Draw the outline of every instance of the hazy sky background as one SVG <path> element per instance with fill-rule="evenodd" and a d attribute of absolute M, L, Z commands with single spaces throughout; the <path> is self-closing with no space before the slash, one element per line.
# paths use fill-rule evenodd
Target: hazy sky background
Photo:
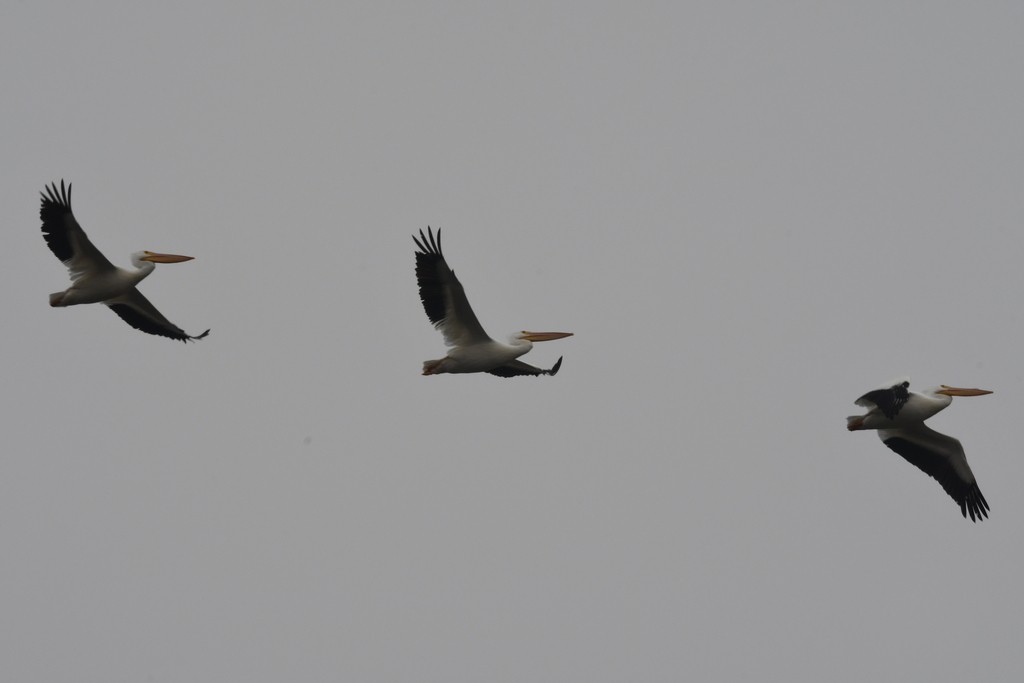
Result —
<path fill-rule="evenodd" d="M 7 681 L 460 681 L 1012 680 L 1024 674 L 1020 446 L 1024 191 L 1024 6 L 1012 2 L 402 3 L 6 3 L 0 13 L 2 258 L 4 455 L 0 459 L 0 670 Z M 46 295 L 67 287 L 67 275 L 39 235 L 39 190 L 61 177 L 74 183 L 73 210 L 97 246 L 121 266 L 139 248 L 190 254 L 196 261 L 158 268 L 139 288 L 178 326 L 210 337 L 189 346 L 139 333 L 99 305 L 50 310 Z M 492 336 L 523 329 L 575 331 L 574 338 L 538 345 L 524 360 L 545 367 L 566 356 L 558 377 L 420 376 L 421 362 L 445 353 L 416 296 L 412 233 L 429 225 L 443 229 L 445 253 Z M 920 388 L 941 383 L 994 389 L 993 396 L 960 400 L 929 424 L 962 439 L 992 515 L 972 525 L 938 485 L 884 447 L 874 434 L 845 431 L 858 395 L 904 373 Z"/>

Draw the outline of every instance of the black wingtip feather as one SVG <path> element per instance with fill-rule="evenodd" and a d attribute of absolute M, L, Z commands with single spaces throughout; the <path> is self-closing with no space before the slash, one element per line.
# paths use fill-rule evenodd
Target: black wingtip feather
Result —
<path fill-rule="evenodd" d="M 425 235 L 421 228 L 419 232 L 420 236 L 419 240 L 414 234 L 413 237 L 414 241 L 419 249 L 425 254 L 429 255 L 438 256 L 442 256 L 440 245 L 440 227 L 437 232 L 435 240 L 435 234 L 428 225 L 428 231 Z"/>
<path fill-rule="evenodd" d="M 561 356 L 551 369 L 543 369 L 535 367 L 518 360 L 514 360 L 496 368 L 485 371 L 489 374 L 504 378 L 523 376 L 535 376 L 548 375 L 552 376 L 556 375 L 562 363 L 563 358 Z"/>
<path fill-rule="evenodd" d="M 74 254 L 65 223 L 67 215 L 73 215 L 71 207 L 71 183 L 66 188 L 62 178 L 59 191 L 55 181 L 48 186 L 44 186 L 45 192 L 41 192 L 40 218 L 42 223 L 43 236 L 51 250 L 61 261 L 69 261 Z"/>
<path fill-rule="evenodd" d="M 990 509 L 988 504 L 976 483 L 966 492 L 963 500 L 960 504 L 961 510 L 965 520 L 970 515 L 971 522 L 976 522 L 988 518 L 988 512 Z"/>
<path fill-rule="evenodd" d="M 444 259 L 440 246 L 440 228 L 436 239 L 429 225 L 426 235 L 421 229 L 419 239 L 413 234 L 414 241 L 419 249 L 416 253 L 416 275 L 419 286 L 420 298 L 428 318 L 435 326 L 439 325 L 444 321 L 446 313 L 444 280 L 439 270 L 443 268 L 451 272 Z"/>
<path fill-rule="evenodd" d="M 937 459 L 926 449 L 911 441 L 901 437 L 891 437 L 882 443 L 938 482 L 952 499 L 959 505 L 964 518 L 969 517 L 974 522 L 987 518 L 989 507 L 976 482 L 967 482 L 961 479 L 949 465 Z"/>
<path fill-rule="evenodd" d="M 171 329 L 158 324 L 129 305 L 119 303 L 107 304 L 110 309 L 132 327 L 140 331 L 153 335 L 166 337 L 178 341 L 187 342 L 204 338 L 210 333 L 209 329 L 197 336 L 191 336 L 175 326 Z"/>

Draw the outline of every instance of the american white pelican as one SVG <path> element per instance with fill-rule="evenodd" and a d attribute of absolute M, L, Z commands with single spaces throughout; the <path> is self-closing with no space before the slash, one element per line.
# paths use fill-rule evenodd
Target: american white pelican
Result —
<path fill-rule="evenodd" d="M 944 385 L 919 393 L 909 391 L 909 377 L 865 394 L 854 403 L 869 409 L 867 415 L 847 417 L 849 430 L 876 430 L 886 446 L 938 481 L 949 495 L 958 503 L 965 518 L 969 515 L 973 522 L 987 517 L 989 507 L 968 464 L 963 448 L 959 440 L 932 430 L 924 424 L 925 420 L 949 406 L 954 396 L 968 397 L 990 394 L 988 390 L 952 387 Z"/>
<path fill-rule="evenodd" d="M 65 189 L 63 179 L 59 191 L 55 183 L 46 187 L 42 197 L 40 213 L 43 235 L 50 249 L 68 268 L 73 284 L 67 290 L 50 294 L 49 301 L 51 306 L 56 307 L 102 302 L 132 327 L 147 333 L 184 341 L 204 338 L 210 331 L 192 337 L 165 318 L 135 287 L 139 282 L 153 272 L 156 263 L 176 263 L 190 260 L 194 257 L 143 251 L 132 254 L 132 263 L 137 270 L 131 271 L 115 267 L 90 241 L 72 213 L 71 204 L 71 183 Z"/>
<path fill-rule="evenodd" d="M 419 249 L 416 253 L 416 272 L 421 300 L 428 318 L 442 333 L 447 345 L 453 347 L 444 359 L 424 361 L 422 375 L 485 372 L 501 377 L 510 377 L 524 375 L 556 375 L 562 362 L 561 356 L 553 367 L 546 370 L 522 362 L 516 359 L 530 351 L 534 342 L 558 339 L 573 335 L 565 332 L 534 332 L 522 331 L 511 336 L 509 343 L 500 343 L 490 338 L 479 323 L 465 295 L 463 287 L 447 264 L 441 251 L 439 229 L 436 239 L 428 226 L 427 236 L 420 229 L 420 239 L 412 236 Z"/>

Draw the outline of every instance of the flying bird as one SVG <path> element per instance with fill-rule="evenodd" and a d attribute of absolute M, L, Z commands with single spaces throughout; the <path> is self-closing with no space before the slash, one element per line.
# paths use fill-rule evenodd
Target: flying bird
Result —
<path fill-rule="evenodd" d="M 925 425 L 924 421 L 949 406 L 954 396 L 966 397 L 990 394 L 988 390 L 969 388 L 960 388 L 943 385 L 919 393 L 910 391 L 909 377 L 865 394 L 854 403 L 869 409 L 866 415 L 848 417 L 848 430 L 876 430 L 886 446 L 938 481 L 959 506 L 964 517 L 969 516 L 975 522 L 988 516 L 989 506 L 978 486 L 959 440 L 935 431 Z"/>
<path fill-rule="evenodd" d="M 488 336 L 477 319 L 467 299 L 462 285 L 446 261 L 441 251 L 440 230 L 434 235 L 428 226 L 427 236 L 420 229 L 420 238 L 412 237 L 419 249 L 416 253 L 416 272 L 421 300 L 428 318 L 443 334 L 446 344 L 452 348 L 443 359 L 424 361 L 422 375 L 486 372 L 500 377 L 556 375 L 562 362 L 561 356 L 551 369 L 540 369 L 516 359 L 531 350 L 534 342 L 553 340 L 571 336 L 568 332 L 536 332 L 522 331 L 511 336 L 508 343 L 501 343 Z"/>
<path fill-rule="evenodd" d="M 186 342 L 206 337 L 210 330 L 195 336 L 189 335 L 168 320 L 135 288 L 138 283 L 153 272 L 156 263 L 177 263 L 190 260 L 194 257 L 143 251 L 131 254 L 135 271 L 116 267 L 92 244 L 75 218 L 71 208 L 71 183 L 66 188 L 62 179 L 59 191 L 55 183 L 46 187 L 42 195 L 40 214 L 43 235 L 50 249 L 69 270 L 72 284 L 66 291 L 49 294 L 50 307 L 59 307 L 102 302 L 132 327 L 144 332 Z"/>

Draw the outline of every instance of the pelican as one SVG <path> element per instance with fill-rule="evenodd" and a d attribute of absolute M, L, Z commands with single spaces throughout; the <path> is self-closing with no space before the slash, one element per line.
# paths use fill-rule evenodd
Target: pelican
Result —
<path fill-rule="evenodd" d="M 973 523 L 988 516 L 989 506 L 978 486 L 959 440 L 935 431 L 925 425 L 924 421 L 949 406 L 954 396 L 965 397 L 988 395 L 992 391 L 972 388 L 960 388 L 943 385 L 919 393 L 910 391 L 909 378 L 903 378 L 895 383 L 869 392 L 860 397 L 855 403 L 869 409 L 866 415 L 848 417 L 848 430 L 876 430 L 886 446 L 938 481 L 959 506 L 964 517 L 969 515 Z"/>
<path fill-rule="evenodd" d="M 43 235 L 50 249 L 68 269 L 73 284 L 66 291 L 49 294 L 50 307 L 64 307 L 73 305 L 102 302 L 132 327 L 144 332 L 186 342 L 207 336 L 209 329 L 197 336 L 191 336 L 165 318 L 135 287 L 138 283 L 153 272 L 156 263 L 177 263 L 190 260 L 194 257 L 143 251 L 132 254 L 133 271 L 115 267 L 90 241 L 74 216 L 71 207 L 71 183 L 66 188 L 62 179 L 59 191 L 55 183 L 46 187 L 42 197 L 40 213 Z"/>
<path fill-rule="evenodd" d="M 422 375 L 486 372 L 500 377 L 556 375 L 562 362 L 561 356 L 551 369 L 541 369 L 516 360 L 531 350 L 534 342 L 553 340 L 571 336 L 565 332 L 536 332 L 522 331 L 511 336 L 507 344 L 496 341 L 489 337 L 478 321 L 466 297 L 463 287 L 441 253 L 440 230 L 434 235 L 428 226 L 427 236 L 420 229 L 420 238 L 412 237 L 419 249 L 416 253 L 416 272 L 421 300 L 428 318 L 442 333 L 447 345 L 453 347 L 443 359 L 424 361 Z"/>

